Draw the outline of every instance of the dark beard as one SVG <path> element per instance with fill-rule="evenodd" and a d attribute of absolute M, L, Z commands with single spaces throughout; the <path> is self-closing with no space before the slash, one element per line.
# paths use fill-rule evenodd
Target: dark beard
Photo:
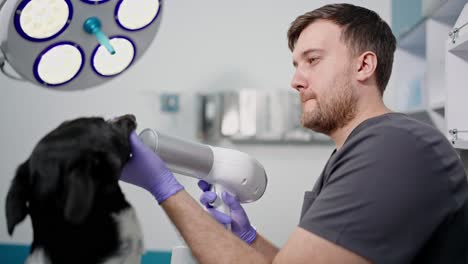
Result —
<path fill-rule="evenodd" d="M 341 89 L 334 94 L 330 94 L 328 98 L 325 97 L 326 100 L 321 104 L 317 101 L 316 109 L 312 113 L 303 112 L 301 120 L 303 126 L 316 132 L 328 135 L 348 124 L 356 115 L 357 109 L 357 98 L 351 85 L 344 84 Z"/>

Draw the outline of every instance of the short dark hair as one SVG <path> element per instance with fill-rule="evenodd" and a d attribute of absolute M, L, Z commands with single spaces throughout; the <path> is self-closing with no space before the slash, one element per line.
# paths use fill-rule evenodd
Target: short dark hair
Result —
<path fill-rule="evenodd" d="M 371 51 L 376 54 L 378 61 L 376 72 L 376 81 L 382 95 L 390 78 L 396 46 L 396 40 L 388 24 L 374 11 L 361 7 L 349 4 L 330 4 L 306 13 L 296 18 L 292 23 L 288 31 L 288 44 L 291 51 L 294 50 L 295 45 L 301 33 L 307 26 L 320 19 L 331 21 L 339 26 L 343 28 L 341 39 L 352 48 L 354 54 L 359 54 L 366 51 Z"/>

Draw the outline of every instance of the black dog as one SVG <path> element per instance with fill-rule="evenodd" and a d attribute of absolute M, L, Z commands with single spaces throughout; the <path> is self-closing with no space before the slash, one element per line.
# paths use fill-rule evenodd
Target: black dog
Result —
<path fill-rule="evenodd" d="M 118 184 L 121 170 L 130 156 L 129 135 L 136 127 L 135 116 L 127 115 L 108 122 L 101 118 L 81 118 L 65 122 L 48 134 L 37 144 L 29 158 L 18 169 L 7 196 L 6 211 L 8 231 L 11 236 L 16 225 L 29 214 L 31 218 L 34 233 L 31 253 L 25 263 L 66 263 L 70 264 L 111 263 L 139 263 L 143 249 L 141 230 L 132 207 L 126 200 Z"/>

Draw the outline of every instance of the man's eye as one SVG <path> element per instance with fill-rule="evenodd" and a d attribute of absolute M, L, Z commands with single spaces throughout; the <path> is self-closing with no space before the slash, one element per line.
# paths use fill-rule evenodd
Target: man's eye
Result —
<path fill-rule="evenodd" d="M 308 60 L 309 64 L 313 64 L 317 62 L 318 60 L 318 58 L 309 58 Z"/>

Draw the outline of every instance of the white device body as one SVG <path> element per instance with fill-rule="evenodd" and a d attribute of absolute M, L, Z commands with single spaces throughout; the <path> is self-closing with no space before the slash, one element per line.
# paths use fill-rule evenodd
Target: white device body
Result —
<path fill-rule="evenodd" d="M 258 200 L 264 194 L 267 184 L 267 177 L 264 168 L 257 160 L 245 153 L 236 150 L 211 146 L 203 144 L 192 142 L 162 134 L 152 129 L 145 129 L 139 134 L 144 144 L 157 153 L 173 172 L 193 177 L 207 182 L 220 187 L 236 197 L 239 202 L 244 203 L 248 203 Z"/>

